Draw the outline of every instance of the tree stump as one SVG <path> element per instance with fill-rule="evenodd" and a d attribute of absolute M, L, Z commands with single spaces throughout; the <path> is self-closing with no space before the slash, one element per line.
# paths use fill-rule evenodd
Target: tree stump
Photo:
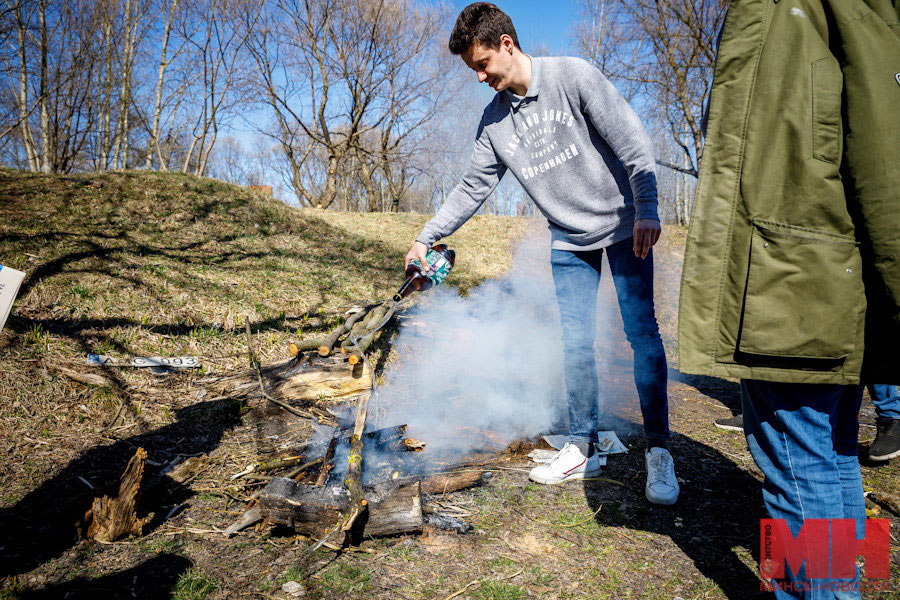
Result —
<path fill-rule="evenodd" d="M 117 497 L 103 496 L 94 500 L 91 508 L 84 517 L 84 537 L 103 542 L 110 542 L 131 535 L 141 536 L 144 525 L 151 519 L 152 515 L 142 519 L 138 518 L 136 514 L 137 503 L 140 497 L 140 489 L 147 457 L 146 451 L 142 448 L 138 448 L 135 454 L 129 462 L 121 479 Z"/>

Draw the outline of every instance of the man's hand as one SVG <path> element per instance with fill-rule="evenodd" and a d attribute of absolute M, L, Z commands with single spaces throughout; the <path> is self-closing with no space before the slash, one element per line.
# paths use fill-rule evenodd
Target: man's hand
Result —
<path fill-rule="evenodd" d="M 635 255 L 642 259 L 646 258 L 650 249 L 658 240 L 661 234 L 661 226 L 659 221 L 648 219 L 639 219 L 634 223 L 633 236 L 633 247 Z"/>
<path fill-rule="evenodd" d="M 424 243 L 416 241 L 406 255 L 405 258 L 404 270 L 408 267 L 411 260 L 416 259 L 421 263 L 423 270 L 427 272 L 431 266 L 426 262 L 426 257 L 428 249 Z"/>

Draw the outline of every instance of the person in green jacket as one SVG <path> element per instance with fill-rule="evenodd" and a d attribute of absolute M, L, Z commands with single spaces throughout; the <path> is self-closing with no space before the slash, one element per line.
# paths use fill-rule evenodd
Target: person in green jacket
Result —
<path fill-rule="evenodd" d="M 722 32 L 710 101 L 706 138 L 682 278 L 679 329 L 679 365 L 683 373 L 741 378 L 743 425 L 750 451 L 764 475 L 763 498 L 771 517 L 784 519 L 795 537 L 806 519 L 856 519 L 858 537 L 862 538 L 865 512 L 856 445 L 862 381 L 900 384 L 900 167 L 900 9 L 894 0 L 744 0 L 731 3 Z M 795 574 L 787 567 L 788 582 L 810 584 L 808 593 L 799 586 L 776 586 L 775 597 L 859 597 L 859 592 L 835 592 L 834 580 L 806 578 L 805 566 Z"/>

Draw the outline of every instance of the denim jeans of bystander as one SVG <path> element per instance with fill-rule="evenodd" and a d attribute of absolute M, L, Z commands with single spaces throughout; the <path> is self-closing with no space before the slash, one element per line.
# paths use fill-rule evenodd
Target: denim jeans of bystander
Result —
<path fill-rule="evenodd" d="M 744 431 L 751 454 L 764 475 L 763 500 L 772 518 L 785 520 L 795 537 L 806 519 L 854 519 L 857 523 L 857 538 L 864 536 L 865 507 L 857 448 L 858 416 L 863 387 L 820 384 L 779 383 L 744 379 L 741 384 Z M 776 588 L 775 595 L 777 599 L 800 598 L 816 600 L 860 598 L 859 592 L 837 592 L 827 589 L 828 580 L 806 580 L 804 567 L 795 575 L 787 567 L 788 581 L 807 583 L 811 591 L 799 593 Z"/>

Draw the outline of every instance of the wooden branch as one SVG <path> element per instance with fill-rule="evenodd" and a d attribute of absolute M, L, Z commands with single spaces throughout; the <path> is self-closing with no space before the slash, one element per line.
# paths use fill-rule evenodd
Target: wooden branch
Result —
<path fill-rule="evenodd" d="M 337 427 L 330 441 L 324 457 L 323 464 L 319 471 L 318 475 L 315 481 L 316 486 L 323 486 L 326 482 L 331 471 L 334 468 L 333 459 L 335 452 L 338 438 L 337 434 L 338 430 Z"/>
<path fill-rule="evenodd" d="M 351 438 L 350 450 L 348 458 L 348 473 L 344 483 L 350 494 L 350 506 L 342 524 L 342 530 L 346 532 L 350 530 L 358 517 L 365 510 L 367 504 L 361 482 L 363 443 L 362 439 L 367 415 L 367 410 L 370 394 L 361 394 L 353 434 Z"/>
<path fill-rule="evenodd" d="M 254 506 L 245 512 L 240 518 L 227 528 L 225 529 L 224 534 L 227 538 L 231 538 L 238 532 L 258 522 L 263 518 L 259 506 Z"/>
<path fill-rule="evenodd" d="M 358 340 L 364 331 L 364 327 L 362 322 L 357 322 L 349 331 L 346 337 L 341 343 L 341 348 L 345 348 L 348 349 L 353 348 L 353 340 Z"/>
<path fill-rule="evenodd" d="M 337 327 L 328 334 L 323 336 L 298 341 L 290 342 L 289 349 L 291 355 L 296 357 L 300 353 L 315 350 L 322 356 L 329 356 L 333 347 L 339 338 L 352 328 L 361 319 L 368 319 L 372 312 L 372 308 L 365 308 L 354 313 L 347 318 L 345 322 Z"/>
<path fill-rule="evenodd" d="M 290 354 L 295 357 L 300 353 L 312 350 L 317 350 L 326 342 L 327 336 L 313 338 L 290 343 L 289 348 Z"/>
<path fill-rule="evenodd" d="M 332 331 L 329 335 L 324 337 L 321 343 L 318 347 L 318 352 L 320 356 L 329 356 L 331 353 L 338 339 L 352 328 L 361 318 L 366 317 L 372 311 L 364 309 L 353 314 L 343 324 Z"/>
<path fill-rule="evenodd" d="M 351 365 L 355 365 L 361 362 L 366 352 L 373 342 L 378 334 L 379 332 L 375 331 L 368 334 L 361 338 L 348 359 L 348 361 Z"/>
<path fill-rule="evenodd" d="M 385 318 L 394 307 L 396 303 L 391 301 L 372 310 L 373 317 L 368 325 L 368 330 L 361 338 L 351 354 L 348 361 L 353 365 L 357 364 L 362 361 L 363 356 L 376 338 L 380 329 L 384 326 L 383 322 Z"/>
<path fill-rule="evenodd" d="M 295 479 L 299 477 L 301 473 L 310 468 L 319 464 L 323 462 L 323 457 L 318 458 L 297 467 L 288 473 L 286 477 L 290 479 Z"/>
<path fill-rule="evenodd" d="M 432 475 L 422 480 L 422 491 L 427 494 L 440 495 L 483 484 L 486 478 L 484 477 L 485 473 L 478 470 L 466 470 Z"/>

